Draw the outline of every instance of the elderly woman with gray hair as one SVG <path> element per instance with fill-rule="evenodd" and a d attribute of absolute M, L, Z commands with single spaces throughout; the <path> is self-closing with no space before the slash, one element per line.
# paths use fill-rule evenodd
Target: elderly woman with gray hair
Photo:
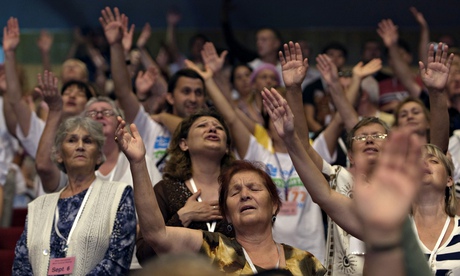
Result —
<path fill-rule="evenodd" d="M 104 181 L 96 177 L 95 172 L 105 161 L 103 150 L 105 138 L 102 125 L 87 117 L 73 117 L 63 122 L 57 130 L 52 151 L 52 159 L 67 176 L 67 183 L 61 191 L 45 195 L 34 200 L 28 207 L 28 215 L 24 231 L 16 245 L 13 269 L 13 275 L 52 275 L 61 274 L 84 275 L 120 275 L 127 274 L 130 266 L 134 246 L 136 230 L 136 219 L 132 187 L 125 183 Z"/>

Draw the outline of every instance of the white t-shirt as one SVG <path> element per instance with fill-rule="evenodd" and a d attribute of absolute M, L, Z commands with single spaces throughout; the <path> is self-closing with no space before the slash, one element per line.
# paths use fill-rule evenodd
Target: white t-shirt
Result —
<path fill-rule="evenodd" d="M 274 238 L 277 242 L 281 242 L 310 252 L 319 260 L 324 260 L 325 248 L 324 229 L 320 207 L 312 201 L 311 197 L 301 181 L 293 165 L 289 155 L 286 153 L 278 153 L 274 154 L 264 148 L 262 145 L 258 144 L 254 136 L 251 136 L 248 151 L 245 157 L 246 160 L 259 161 L 266 164 L 267 173 L 271 176 L 276 185 L 283 203 L 286 207 L 286 193 L 290 202 L 296 202 L 295 207 L 295 212 L 282 214 L 282 211 L 278 214 L 273 230 Z"/>
<path fill-rule="evenodd" d="M 137 126 L 146 148 L 146 155 L 150 157 L 161 173 L 166 160 L 163 159 L 165 155 L 171 139 L 171 134 L 165 127 L 151 119 L 150 115 L 144 110 L 143 106 L 140 106 L 138 113 L 135 118 L 133 123 Z M 160 160 L 160 164 L 158 163 Z"/>
<path fill-rule="evenodd" d="M 360 255 L 351 254 L 352 250 L 351 245 L 351 240 L 361 242 L 345 231 L 329 218 L 328 219 L 327 249 L 326 262 L 325 266 L 332 275 L 338 275 L 342 276 L 349 275 L 363 275 L 364 256 Z M 341 166 L 333 166 L 323 160 L 323 164 L 322 173 L 329 177 L 329 183 L 332 189 L 348 197 L 352 197 L 352 192 L 354 181 L 351 173 Z"/>
<path fill-rule="evenodd" d="M 16 127 L 16 134 L 24 149 L 34 160 L 38 149 L 38 145 L 42 134 L 45 127 L 45 122 L 39 118 L 37 116 L 35 112 L 31 112 L 31 118 L 29 132 L 26 138 L 24 135 L 18 123 Z"/>

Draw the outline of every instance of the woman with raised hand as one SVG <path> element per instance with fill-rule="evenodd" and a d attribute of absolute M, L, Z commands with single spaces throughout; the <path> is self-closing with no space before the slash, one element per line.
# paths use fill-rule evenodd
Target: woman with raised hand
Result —
<path fill-rule="evenodd" d="M 152 189 L 145 162 L 145 148 L 135 124 L 130 126 L 132 135 L 125 130 L 125 122 L 119 118 L 120 124 L 117 130 L 117 139 L 123 151 L 130 161 L 135 185 L 135 201 L 144 238 L 154 249 L 158 254 L 174 252 L 192 251 L 207 255 L 223 272 L 234 274 L 254 274 L 260 271 L 277 267 L 286 269 L 295 275 L 324 275 L 325 269 L 317 259 L 309 253 L 274 241 L 272 234 L 272 217 L 277 214 L 281 204 L 275 185 L 269 176 L 262 170 L 250 163 L 243 161 L 237 161 L 220 175 L 219 180 L 221 186 L 218 205 L 223 217 L 231 224 L 235 232 L 235 238 L 229 238 L 222 234 L 180 227 L 170 227 L 165 225 L 156 197 L 154 189 Z M 212 139 L 217 145 L 219 139 Z M 204 138 L 195 140 L 198 142 Z"/>
<path fill-rule="evenodd" d="M 181 122 L 174 133 L 168 150 L 169 154 L 169 159 L 166 164 L 163 174 L 163 180 L 155 184 L 155 194 L 164 222 L 168 226 L 184 227 L 222 233 L 228 236 L 234 236 L 233 231 L 227 229 L 228 224 L 223 220 L 218 207 L 218 197 L 220 186 L 217 178 L 221 173 L 234 159 L 231 149 L 231 141 L 230 132 L 222 117 L 216 112 L 212 110 L 201 110 L 185 119 Z M 137 240 L 137 256 L 142 264 L 156 254 L 153 248 L 145 241 L 142 227 L 141 233 Z"/>

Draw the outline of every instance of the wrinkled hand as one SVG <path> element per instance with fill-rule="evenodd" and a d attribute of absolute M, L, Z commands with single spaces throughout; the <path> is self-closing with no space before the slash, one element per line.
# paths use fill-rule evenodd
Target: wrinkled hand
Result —
<path fill-rule="evenodd" d="M 157 69 L 155 67 L 151 66 L 145 72 L 139 71 L 135 81 L 136 91 L 137 95 L 138 93 L 138 97 L 143 94 L 143 97 L 139 97 L 143 99 L 144 95 L 148 94 L 154 85 L 157 79 L 159 74 Z"/>
<path fill-rule="evenodd" d="M 179 217 L 183 225 L 187 227 L 192 221 L 210 221 L 222 219 L 218 205 L 218 201 L 206 202 L 202 202 L 196 201 L 201 194 L 201 190 L 198 191 L 188 198 L 185 204 L 178 212 Z"/>
<path fill-rule="evenodd" d="M 354 175 L 355 182 L 353 196 L 357 213 L 365 225 L 383 232 L 396 230 L 400 228 L 410 211 L 411 205 L 415 197 L 420 186 L 422 174 L 421 169 L 420 155 L 422 142 L 418 135 L 412 135 L 408 130 L 395 130 L 386 141 L 378 163 L 369 181 L 364 175 Z"/>
<path fill-rule="evenodd" d="M 121 15 L 122 25 L 123 35 L 122 42 L 123 48 L 126 53 L 128 53 L 131 49 L 133 41 L 133 36 L 135 28 L 135 26 L 133 23 L 128 29 L 129 24 L 129 20 L 127 16 L 124 14 Z"/>
<path fill-rule="evenodd" d="M 428 51 L 428 59 L 426 67 L 421 60 L 419 63 L 420 74 L 423 82 L 430 92 L 434 90 L 437 91 L 443 91 L 447 83 L 448 78 L 451 65 L 453 61 L 454 55 L 450 54 L 447 58 L 448 52 L 448 45 L 439 42 L 436 53 L 434 50 L 434 44 L 430 44 Z"/>
<path fill-rule="evenodd" d="M 40 33 L 40 35 L 37 41 L 37 45 L 40 51 L 43 52 L 49 52 L 52 46 L 53 42 L 53 37 L 49 32 L 45 30 L 41 30 Z"/>
<path fill-rule="evenodd" d="M 425 16 L 414 7 L 410 7 L 410 11 L 414 17 L 414 18 L 418 23 L 421 27 L 426 27 L 428 26 L 427 22 L 424 17 Z"/>
<path fill-rule="evenodd" d="M 117 118 L 118 122 L 118 126 L 115 132 L 115 139 L 118 144 L 120 148 L 126 156 L 131 164 L 142 162 L 145 158 L 145 154 L 146 152 L 144 144 L 141 137 L 135 124 L 130 124 L 130 128 L 131 134 L 126 128 L 126 123 L 119 115 Z"/>
<path fill-rule="evenodd" d="M 391 19 L 385 19 L 380 22 L 379 21 L 377 32 L 382 39 L 386 47 L 390 47 L 391 46 L 396 45 L 397 42 L 399 37 L 398 28 L 393 22 Z"/>
<path fill-rule="evenodd" d="M 214 45 L 212 42 L 206 42 L 203 47 L 201 51 L 201 55 L 203 59 L 205 66 L 215 74 L 221 70 L 225 62 L 225 57 L 227 56 L 228 52 L 229 51 L 223 51 L 220 56 L 218 55 Z"/>
<path fill-rule="evenodd" d="M 352 68 L 353 76 L 355 76 L 361 78 L 361 79 L 373 74 L 380 70 L 382 67 L 382 63 L 381 59 L 377 58 L 373 59 L 366 64 L 364 65 L 363 66 L 363 62 L 360 62 Z"/>
<path fill-rule="evenodd" d="M 18 18 L 10 17 L 7 22 L 7 26 L 4 27 L 3 32 L 3 49 L 5 52 L 10 51 L 15 51 L 20 41 L 20 30 L 18 22 Z"/>
<path fill-rule="evenodd" d="M 205 65 L 206 70 L 204 71 L 199 68 L 196 64 L 191 61 L 187 59 L 184 61 L 185 67 L 191 69 L 197 72 L 205 81 L 212 78 L 213 74 L 212 70 L 211 70 Z"/>
<path fill-rule="evenodd" d="M 146 23 L 142 29 L 141 34 L 140 34 L 136 43 L 136 46 L 141 49 L 142 48 L 144 48 L 147 42 L 151 35 L 151 27 L 149 23 Z"/>
<path fill-rule="evenodd" d="M 272 122 L 279 136 L 283 139 L 288 138 L 292 138 L 294 131 L 294 116 L 292 112 L 285 99 L 273 88 L 269 89 L 265 88 L 262 92 L 263 103 L 265 109 L 269 115 Z"/>
<path fill-rule="evenodd" d="M 305 78 L 308 68 L 308 60 L 306 57 L 304 60 L 299 42 L 294 44 L 291 40 L 288 44 L 284 44 L 284 56 L 282 51 L 279 52 L 279 59 L 282 66 L 282 74 L 284 82 L 287 87 L 294 85 L 301 85 L 301 84 Z"/>
<path fill-rule="evenodd" d="M 320 72 L 323 78 L 328 85 L 331 85 L 335 83 L 338 83 L 339 81 L 338 71 L 336 66 L 332 61 L 328 55 L 324 54 L 319 54 L 316 59 L 317 63 L 317 68 Z"/>
<path fill-rule="evenodd" d="M 110 45 L 117 43 L 122 41 L 123 35 L 123 27 L 122 16 L 121 16 L 118 8 L 116 7 L 112 11 L 109 7 L 105 7 L 101 12 L 101 17 L 99 17 L 99 21 L 102 26 L 107 40 Z"/>
<path fill-rule="evenodd" d="M 57 111 L 61 111 L 63 106 L 62 97 L 58 88 L 58 78 L 54 76 L 52 72 L 45 70 L 42 77 L 42 75 L 38 73 L 38 86 L 33 90 L 37 93 L 42 97 L 48 106 L 50 111 L 52 110 Z"/>

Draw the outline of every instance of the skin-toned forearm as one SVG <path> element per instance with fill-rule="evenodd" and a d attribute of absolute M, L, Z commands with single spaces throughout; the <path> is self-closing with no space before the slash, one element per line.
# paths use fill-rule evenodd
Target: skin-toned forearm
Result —
<path fill-rule="evenodd" d="M 239 118 L 233 107 L 229 101 L 225 97 L 219 89 L 217 85 L 213 79 L 210 78 L 205 81 L 208 94 L 213 101 L 217 109 L 221 114 L 228 125 L 231 131 L 234 142 L 238 153 L 241 158 L 244 158 L 247 152 L 251 134 L 244 124 Z"/>
<path fill-rule="evenodd" d="M 314 163 L 307 153 L 303 149 L 302 145 L 297 135 L 284 140 L 290 156 L 296 170 L 304 185 L 311 196 L 314 202 L 318 204 L 339 226 L 356 237 L 362 237 L 362 231 L 360 223 L 356 213 L 353 208 L 353 203 L 351 199 L 331 189 L 328 183 L 321 172 Z"/>
<path fill-rule="evenodd" d="M 179 124 L 182 122 L 182 118 L 172 114 L 163 112 L 159 114 L 160 119 L 160 123 L 168 129 L 170 133 L 174 133 L 174 132 Z"/>
<path fill-rule="evenodd" d="M 449 136 L 449 125 L 448 102 L 447 95 L 445 92 L 435 91 L 429 91 L 430 111 L 430 143 L 437 145 L 445 154 L 448 150 Z"/>
<path fill-rule="evenodd" d="M 326 128 L 323 133 L 325 141 L 326 141 L 327 147 L 330 154 L 332 156 L 333 154 L 337 149 L 338 140 L 342 133 L 343 129 L 343 121 L 339 113 L 337 111 L 334 116 L 333 118 Z"/>
<path fill-rule="evenodd" d="M 58 188 L 59 184 L 60 176 L 60 172 L 57 166 L 52 162 L 51 157 L 51 150 L 54 144 L 54 139 L 59 125 L 61 121 L 62 112 L 60 111 L 50 110 L 47 119 L 46 124 L 40 139 L 36 155 L 36 169 L 39 176 L 42 181 L 44 191 L 48 193 L 53 192 Z"/>
<path fill-rule="evenodd" d="M 138 101 L 135 95 L 132 91 L 131 79 L 129 75 L 125 59 L 124 51 L 121 42 L 117 42 L 110 46 L 111 62 L 111 70 L 112 76 L 114 83 L 115 89 L 115 93 L 120 104 L 125 113 L 126 119 L 128 122 L 132 122 L 136 116 L 139 110 L 140 106 Z"/>
<path fill-rule="evenodd" d="M 394 71 L 394 73 L 399 80 L 407 90 L 411 96 L 415 97 L 419 97 L 421 91 L 421 87 L 417 83 L 414 78 L 411 69 L 407 63 L 403 60 L 399 52 L 398 46 L 395 44 L 388 47 L 389 53 L 389 57 L 393 64 L 392 68 Z"/>
<path fill-rule="evenodd" d="M 5 120 L 8 131 L 10 133 L 14 136 L 16 136 L 16 131 L 17 119 L 12 107 L 8 99 L 8 95 L 6 94 L 2 97 L 4 97 L 3 110 L 2 110 Z"/>
<path fill-rule="evenodd" d="M 27 104 L 22 98 L 21 87 L 18 75 L 16 68 L 16 56 L 15 51 L 5 51 L 5 72 L 7 87 L 6 91 L 8 100 L 16 117 L 17 122 L 19 125 L 23 133 L 27 138 L 30 127 L 31 110 L 29 108 Z"/>
<path fill-rule="evenodd" d="M 151 182 L 147 168 L 145 157 L 143 160 L 137 163 L 130 163 L 130 167 L 133 180 L 135 204 L 139 223 L 142 234 L 145 240 L 158 253 L 167 252 L 170 247 L 168 243 L 173 241 L 167 241 L 166 226 L 157 201 Z"/>
<path fill-rule="evenodd" d="M 350 100 L 356 99 L 358 94 L 357 91 L 359 87 L 354 91 L 349 91 L 357 94 L 355 95 L 345 95 L 341 85 L 338 82 L 328 86 L 329 88 L 332 99 L 335 106 L 342 118 L 347 118 L 344 120 L 345 128 L 348 132 L 358 123 L 359 119 L 358 115 Z M 353 81 L 359 83 L 361 81 Z"/>

